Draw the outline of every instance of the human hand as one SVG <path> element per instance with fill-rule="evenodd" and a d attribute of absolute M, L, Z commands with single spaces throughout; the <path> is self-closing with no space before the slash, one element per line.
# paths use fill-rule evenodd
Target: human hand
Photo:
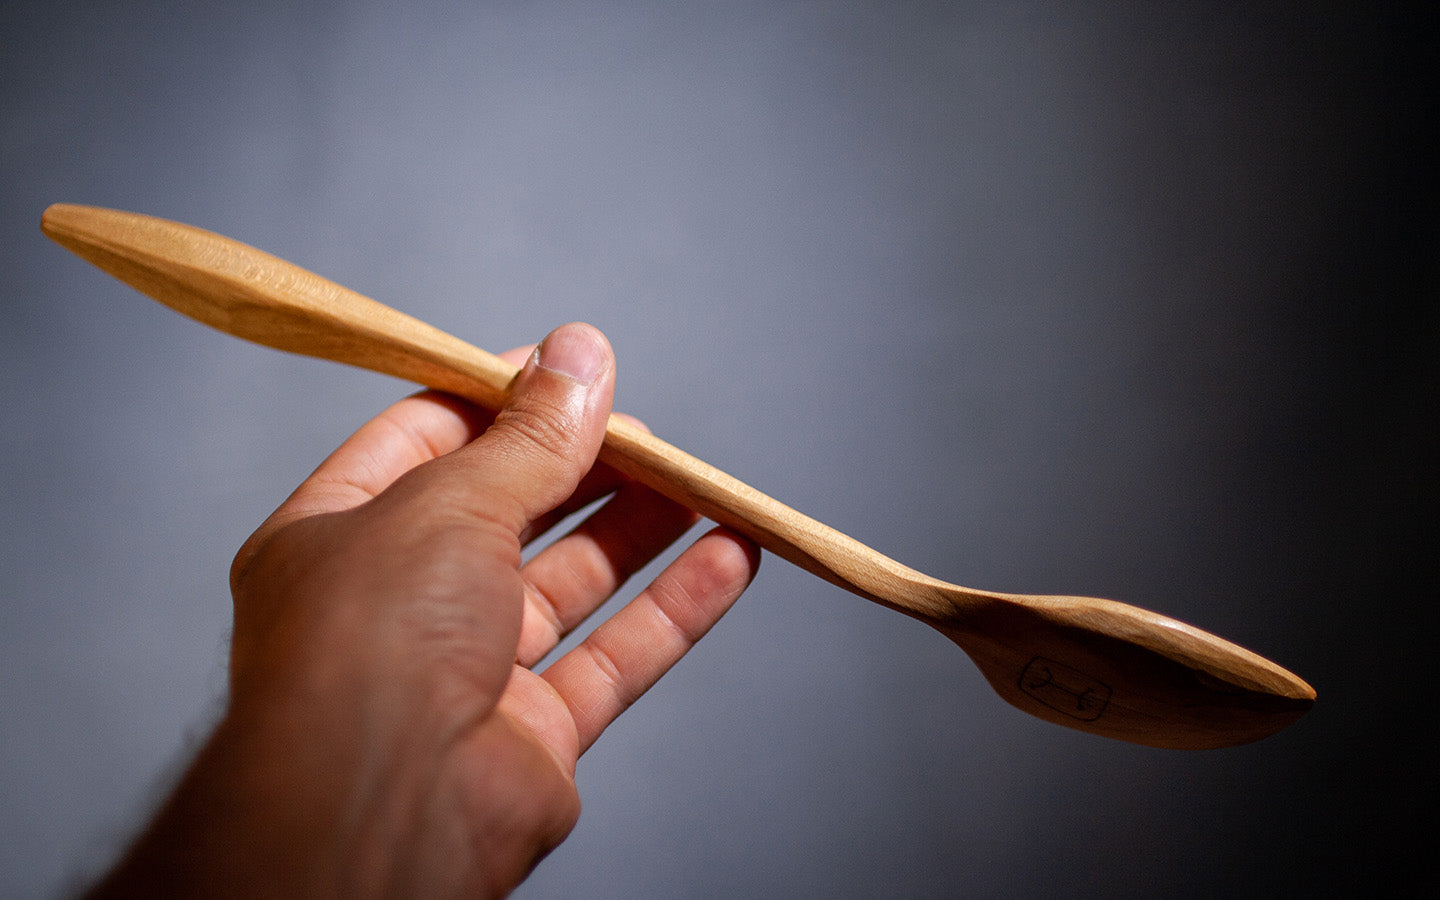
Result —
<path fill-rule="evenodd" d="M 166 893 L 496 895 L 512 889 L 572 828 L 580 811 L 574 776 L 578 756 L 709 629 L 748 585 L 760 558 L 752 543 L 717 528 L 686 549 L 653 583 L 540 674 L 531 669 L 637 571 L 694 525 L 695 515 L 596 462 L 613 393 L 615 363 L 603 335 L 586 325 L 559 328 L 531 354 L 503 411 L 494 418 L 450 397 L 427 393 L 400 402 L 363 427 L 322 464 L 240 549 L 231 574 L 235 608 L 229 708 L 152 827 L 98 891 L 162 890 Z M 576 529 L 522 563 L 521 547 L 562 518 L 613 490 L 615 495 Z"/>

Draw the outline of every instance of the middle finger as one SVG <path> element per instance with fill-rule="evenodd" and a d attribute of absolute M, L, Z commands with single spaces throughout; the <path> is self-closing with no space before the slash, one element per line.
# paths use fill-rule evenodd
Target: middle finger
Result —
<path fill-rule="evenodd" d="M 521 568 L 525 584 L 525 604 L 516 661 L 523 666 L 533 666 L 610 597 L 631 577 L 688 531 L 700 518 L 693 512 L 638 483 L 630 482 L 621 487 L 612 498 L 572 531 L 539 552 Z"/>

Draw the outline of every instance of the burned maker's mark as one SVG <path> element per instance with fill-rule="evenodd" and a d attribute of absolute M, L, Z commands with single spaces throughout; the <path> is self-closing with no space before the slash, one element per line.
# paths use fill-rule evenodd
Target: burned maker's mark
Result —
<path fill-rule="evenodd" d="M 1113 692 L 1109 686 L 1079 671 L 1044 657 L 1036 656 L 1027 665 L 1020 676 L 1019 685 L 1022 691 L 1046 706 L 1073 718 L 1084 721 L 1094 721 L 1102 716 Z"/>

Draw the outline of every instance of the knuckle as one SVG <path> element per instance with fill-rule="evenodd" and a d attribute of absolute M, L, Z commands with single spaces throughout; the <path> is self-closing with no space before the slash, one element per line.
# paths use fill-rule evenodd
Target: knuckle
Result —
<path fill-rule="evenodd" d="M 497 415 L 495 425 L 514 435 L 525 443 L 549 456 L 559 460 L 568 460 L 577 438 L 578 425 L 572 412 L 555 404 L 532 400 L 525 403 L 508 407 Z"/>

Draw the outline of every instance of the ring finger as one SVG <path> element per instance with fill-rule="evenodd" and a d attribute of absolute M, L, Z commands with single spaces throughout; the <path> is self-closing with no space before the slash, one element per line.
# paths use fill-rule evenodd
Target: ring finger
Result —
<path fill-rule="evenodd" d="M 529 668 L 543 659 L 561 640 L 613 595 L 627 580 L 687 532 L 698 520 L 698 515 L 633 481 L 620 488 L 612 498 L 572 531 L 539 552 L 521 570 L 525 583 L 525 603 L 516 662 Z"/>

